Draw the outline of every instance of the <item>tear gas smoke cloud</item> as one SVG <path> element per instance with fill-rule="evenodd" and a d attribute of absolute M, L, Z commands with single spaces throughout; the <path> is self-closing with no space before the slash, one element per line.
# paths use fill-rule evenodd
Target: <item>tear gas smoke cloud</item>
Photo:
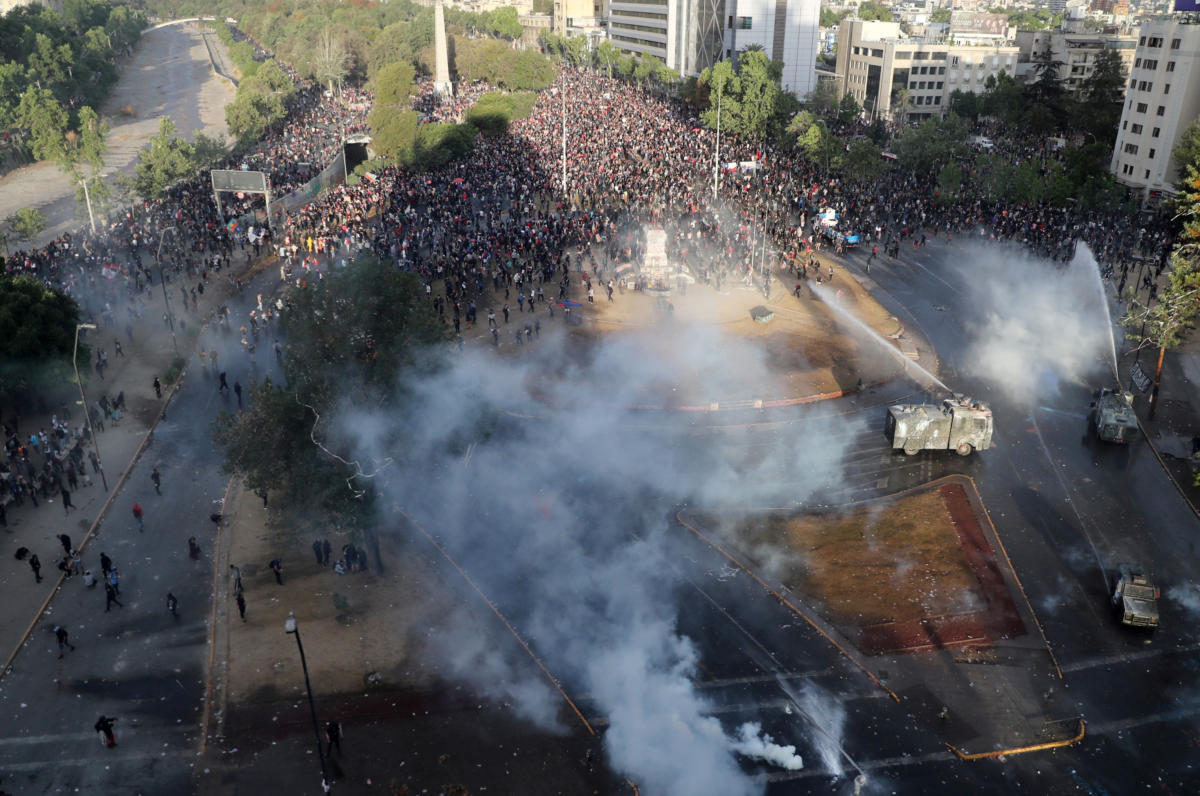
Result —
<path fill-rule="evenodd" d="M 775 760 L 785 760 L 780 747 L 744 728 L 730 738 L 692 685 L 700 652 L 676 627 L 677 562 L 672 550 L 681 533 L 671 519 L 673 507 L 688 501 L 711 506 L 790 505 L 839 476 L 847 435 L 834 439 L 807 431 L 803 423 L 781 425 L 775 443 L 748 458 L 738 447 L 740 434 L 688 435 L 694 416 L 684 413 L 634 413 L 624 407 L 647 403 L 647 385 L 689 381 L 674 374 L 700 374 L 683 400 L 703 404 L 713 389 L 748 397 L 773 381 L 763 355 L 747 342 L 710 330 L 677 325 L 606 339 L 581 352 L 546 333 L 527 357 L 506 360 L 487 353 L 469 353 L 439 375 L 408 386 L 414 396 L 401 416 L 353 406 L 341 411 L 339 432 L 358 441 L 357 455 L 367 460 L 403 457 L 384 483 L 382 506 L 400 505 L 434 535 L 492 598 L 571 692 L 586 693 L 610 723 L 604 737 L 611 764 L 649 793 L 734 796 L 760 790 L 739 768 L 733 753 L 755 743 Z M 528 700 L 517 708 L 544 725 L 556 703 L 544 680 L 518 685 L 512 678 L 531 669 L 528 660 L 498 661 L 493 651 L 514 645 L 461 637 L 455 622 L 440 622 L 441 643 L 431 647 L 446 677 L 464 679 L 481 692 L 505 700 Z"/>
<path fill-rule="evenodd" d="M 1200 585 L 1193 583 L 1183 583 L 1169 587 L 1166 591 L 1167 598 L 1177 603 L 1190 613 L 1194 615 L 1200 615 Z"/>
<path fill-rule="evenodd" d="M 963 359 L 962 369 L 989 380 L 995 389 L 1002 390 L 1016 403 L 1029 404 L 1063 380 L 1085 382 L 1101 357 L 1107 358 L 1112 345 L 1112 328 L 1097 286 L 1096 263 L 1087 247 L 1081 243 L 1072 262 L 1062 268 L 1048 261 L 1015 255 L 1012 251 L 981 247 L 962 259 L 962 281 L 967 287 L 964 303 L 979 315 L 976 322 L 968 326 L 972 342 Z"/>

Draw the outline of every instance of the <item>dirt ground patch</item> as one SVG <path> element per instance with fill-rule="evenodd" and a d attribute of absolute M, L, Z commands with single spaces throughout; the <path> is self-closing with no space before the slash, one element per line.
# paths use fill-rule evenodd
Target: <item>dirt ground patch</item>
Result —
<path fill-rule="evenodd" d="M 785 549 L 793 555 L 774 556 L 774 577 L 818 606 L 818 610 L 868 654 L 921 650 L 969 644 L 981 647 L 993 640 L 1021 635 L 1025 630 L 963 484 L 952 482 L 819 513 L 769 513 L 746 521 L 730 532 L 745 549 L 764 551 Z"/>

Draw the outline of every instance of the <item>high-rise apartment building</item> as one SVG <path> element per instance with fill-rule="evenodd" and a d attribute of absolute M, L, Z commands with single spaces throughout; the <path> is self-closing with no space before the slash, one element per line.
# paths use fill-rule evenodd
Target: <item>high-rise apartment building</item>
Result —
<path fill-rule="evenodd" d="M 1138 44 L 1128 82 L 1125 103 L 1110 168 L 1118 181 L 1142 193 L 1144 200 L 1154 203 L 1165 194 L 1175 194 L 1179 167 L 1172 155 L 1185 128 L 1200 115 L 1200 24 L 1182 17 L 1162 19 L 1144 23 L 1138 31 Z"/>

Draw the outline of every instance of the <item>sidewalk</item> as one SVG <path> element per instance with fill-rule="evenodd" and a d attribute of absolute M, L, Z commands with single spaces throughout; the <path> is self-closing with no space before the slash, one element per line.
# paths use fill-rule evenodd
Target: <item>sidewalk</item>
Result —
<path fill-rule="evenodd" d="M 81 333 L 81 339 L 111 353 L 104 380 L 99 378 L 90 364 L 80 361 L 80 372 L 91 371 L 84 389 L 90 406 L 103 394 L 114 396 L 123 390 L 128 410 L 118 424 L 106 423 L 102 432 L 95 416 L 92 420 L 109 490 L 105 492 L 100 476 L 87 466 L 93 485 L 72 491 L 73 511 L 64 514 L 58 496 L 39 501 L 40 506 L 8 504 L 7 555 L 0 555 L 0 584 L 8 596 L 8 608 L 0 617 L 0 653 L 6 660 L 16 649 L 38 612 L 60 586 L 56 564 L 63 552 L 56 535 L 66 532 L 82 554 L 85 567 L 97 572 L 96 552 L 82 547 L 89 529 L 133 524 L 132 516 L 99 513 L 109 495 L 118 492 L 122 474 L 132 465 L 134 455 L 163 413 L 173 387 L 163 384 L 163 400 L 156 399 L 151 385 L 156 374 L 161 378 L 175 354 L 169 331 L 161 324 L 161 305 L 150 304 L 130 339 L 119 324 Z M 187 359 L 199 341 L 212 346 L 214 342 L 202 329 L 234 292 L 222 274 L 214 275 L 195 312 L 181 313 L 176 318 L 180 354 Z M 170 457 L 159 457 L 151 443 L 145 454 L 161 472 L 164 485 L 186 481 L 188 462 Z M 18 561 L 11 554 L 22 545 L 38 555 L 42 565 L 42 584 L 35 583 L 28 561 Z M 37 430 L 50 427 L 50 414 L 21 416 L 18 427 L 24 437 Z M 232 270 L 244 275 L 270 265 L 271 256 L 252 267 L 235 251 Z M 83 408 L 71 403 L 71 425 L 77 427 L 84 422 Z M 113 338 L 121 338 L 125 356 L 115 356 Z M 150 482 L 134 485 L 140 490 L 152 489 Z M 42 458 L 39 454 L 31 459 L 39 467 Z"/>
<path fill-rule="evenodd" d="M 1200 514 L 1200 487 L 1195 486 L 1191 461 L 1192 439 L 1200 434 L 1200 351 L 1200 338 L 1193 334 L 1182 346 L 1165 354 L 1158 403 L 1154 418 L 1150 418 L 1149 393 L 1135 392 L 1134 407 L 1147 439 L 1162 462 L 1164 467 L 1194 511 Z M 1142 351 L 1141 367 L 1152 381 L 1158 353 L 1155 348 Z M 1121 386 L 1128 389 L 1133 358 L 1122 361 Z"/>

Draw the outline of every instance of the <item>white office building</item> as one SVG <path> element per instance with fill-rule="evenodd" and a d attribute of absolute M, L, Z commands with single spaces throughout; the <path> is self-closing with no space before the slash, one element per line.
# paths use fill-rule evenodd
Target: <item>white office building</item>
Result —
<path fill-rule="evenodd" d="M 782 88 L 803 99 L 815 86 L 815 66 L 819 48 L 819 30 L 820 0 L 729 0 L 727 18 L 726 56 L 732 56 L 752 45 L 760 46 L 767 56 L 784 64 L 781 80 Z"/>
<path fill-rule="evenodd" d="M 759 45 L 770 58 L 784 63 L 782 87 L 802 97 L 811 91 L 815 83 L 815 65 L 818 49 L 820 0 L 610 0 L 608 22 L 610 39 L 620 49 L 638 56 L 648 53 L 656 56 L 683 75 L 695 75 L 718 61 L 735 58 L 737 52 L 751 45 Z"/>
<path fill-rule="evenodd" d="M 1186 127 L 1200 115 L 1200 24 L 1170 18 L 1144 23 L 1138 31 L 1138 44 L 1126 92 L 1126 98 L 1110 168 L 1119 182 L 1142 193 L 1144 200 L 1154 204 L 1165 194 L 1175 194 L 1179 167 L 1172 156 Z"/>

